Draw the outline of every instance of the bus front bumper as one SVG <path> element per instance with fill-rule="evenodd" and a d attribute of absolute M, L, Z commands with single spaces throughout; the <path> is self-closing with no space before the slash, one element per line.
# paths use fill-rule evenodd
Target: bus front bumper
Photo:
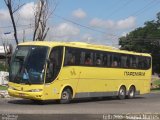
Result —
<path fill-rule="evenodd" d="M 43 93 L 43 91 L 37 92 L 30 92 L 26 91 L 28 92 L 24 91 L 21 91 L 15 90 L 8 88 L 8 94 L 13 97 L 25 98 L 26 99 L 40 100 L 44 100 Z"/>

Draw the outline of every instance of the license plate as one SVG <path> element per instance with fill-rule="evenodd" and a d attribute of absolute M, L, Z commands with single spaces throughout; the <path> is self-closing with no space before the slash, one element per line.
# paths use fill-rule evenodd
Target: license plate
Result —
<path fill-rule="evenodd" d="M 20 97 L 24 96 L 24 93 L 19 93 L 19 96 L 22 96 Z"/>

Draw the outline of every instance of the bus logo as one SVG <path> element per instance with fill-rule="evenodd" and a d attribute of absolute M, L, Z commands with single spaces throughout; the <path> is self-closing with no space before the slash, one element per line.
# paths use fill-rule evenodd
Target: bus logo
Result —
<path fill-rule="evenodd" d="M 125 71 L 124 74 L 124 76 L 145 76 L 145 72 L 129 72 Z"/>

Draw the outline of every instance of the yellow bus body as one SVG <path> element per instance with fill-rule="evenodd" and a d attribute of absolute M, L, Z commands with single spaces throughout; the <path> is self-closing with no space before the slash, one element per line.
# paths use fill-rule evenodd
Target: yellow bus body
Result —
<path fill-rule="evenodd" d="M 134 85 L 136 89 L 136 93 L 139 94 L 145 94 L 150 92 L 150 86 L 152 67 L 146 70 L 131 69 L 119 68 L 93 67 L 83 66 L 63 66 L 64 60 L 64 53 L 63 55 L 62 66 L 58 76 L 53 82 L 36 85 L 20 84 L 9 82 L 9 86 L 8 91 L 9 95 L 22 98 L 37 100 L 52 100 L 61 99 L 61 94 L 63 90 L 67 87 L 71 88 L 73 95 L 72 99 L 73 98 L 93 97 L 102 96 L 107 96 L 118 95 L 118 92 L 121 86 L 125 86 L 126 87 L 126 91 L 128 91 L 131 86 Z M 67 43 L 63 42 L 28 42 L 18 45 L 21 46 L 32 46 L 30 45 L 39 46 L 46 46 L 50 48 L 51 49 L 56 46 L 63 46 L 65 53 L 65 47 L 71 47 L 80 48 L 110 52 L 120 53 L 134 55 L 139 55 L 144 56 L 151 57 L 149 54 L 132 52 L 120 50 L 113 48 L 105 46 L 88 44 L 84 43 L 74 42 Z M 32 91 L 35 90 L 35 89 L 40 91 Z"/>

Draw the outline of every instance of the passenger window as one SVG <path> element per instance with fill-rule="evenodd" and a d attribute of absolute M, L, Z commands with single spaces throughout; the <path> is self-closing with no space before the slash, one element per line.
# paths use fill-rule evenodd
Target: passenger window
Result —
<path fill-rule="evenodd" d="M 66 48 L 65 57 L 64 65 L 70 65 L 68 66 L 75 65 L 79 65 L 80 63 L 80 54 L 79 49 L 73 48 Z"/>
<path fill-rule="evenodd" d="M 122 55 L 121 58 L 121 67 L 124 68 L 128 68 L 127 61 L 127 56 L 126 55 Z"/>
<path fill-rule="evenodd" d="M 151 65 L 151 59 L 147 57 L 145 58 L 146 68 L 147 69 L 149 69 Z"/>
<path fill-rule="evenodd" d="M 126 65 L 127 63 L 127 68 L 131 68 L 132 61 L 131 60 L 131 56 L 129 54 L 127 57 L 127 61 Z"/>
<path fill-rule="evenodd" d="M 102 53 L 98 53 L 98 52 L 94 54 L 94 62 L 95 66 L 102 66 L 103 60 L 103 54 Z"/>
<path fill-rule="evenodd" d="M 136 56 L 132 56 L 132 61 L 131 68 L 138 68 L 138 57 Z"/>
<path fill-rule="evenodd" d="M 81 50 L 80 57 L 80 65 L 84 65 L 85 61 L 85 52 Z"/>
<path fill-rule="evenodd" d="M 75 65 L 75 56 L 71 50 L 67 49 L 66 48 L 65 59 L 65 65 Z"/>
<path fill-rule="evenodd" d="M 105 53 L 103 57 L 103 65 L 107 67 L 111 67 L 112 55 L 108 53 L 107 54 Z"/>
<path fill-rule="evenodd" d="M 141 69 L 146 69 L 146 61 L 145 57 L 139 57 L 138 61 L 139 59 L 138 64 L 138 68 Z"/>
<path fill-rule="evenodd" d="M 119 67 L 120 65 L 120 59 L 118 54 L 113 54 L 112 65 L 110 66 L 115 67 Z"/>
<path fill-rule="evenodd" d="M 86 51 L 85 55 L 85 59 L 84 64 L 87 65 L 93 65 L 93 53 L 88 53 L 90 52 L 87 53 Z"/>

